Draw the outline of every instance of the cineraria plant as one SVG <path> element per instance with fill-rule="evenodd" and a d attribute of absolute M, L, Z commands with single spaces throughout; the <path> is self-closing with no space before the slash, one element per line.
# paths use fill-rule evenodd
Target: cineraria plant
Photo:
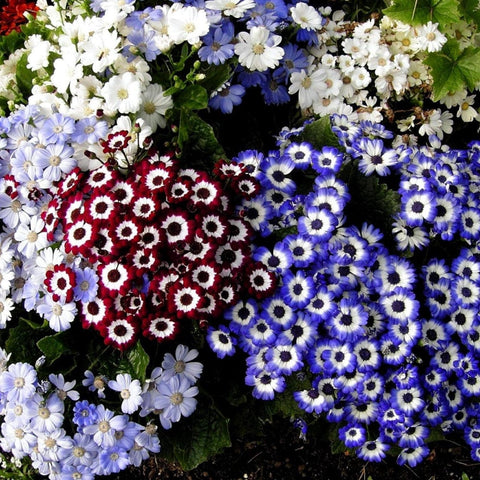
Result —
<path fill-rule="evenodd" d="M 245 381 L 256 399 L 287 401 L 291 395 L 298 406 L 289 411 L 311 421 L 321 415 L 335 425 L 340 440 L 366 461 L 380 461 L 393 446 L 399 463 L 414 466 L 429 454 L 427 438 L 435 432 L 464 432 L 465 441 L 471 446 L 473 459 L 480 460 L 478 443 L 470 433 L 479 424 L 478 311 L 480 287 L 480 261 L 478 245 L 480 233 L 478 140 L 470 143 L 467 149 L 450 149 L 433 136 L 427 146 L 392 146 L 393 134 L 382 126 L 368 121 L 352 122 L 344 115 L 335 115 L 328 117 L 291 132 L 283 131 L 279 138 L 279 148 L 262 157 L 254 173 L 262 186 L 259 195 L 239 206 L 245 218 L 253 218 L 252 226 L 258 234 L 252 256 L 278 277 L 278 287 L 262 301 L 246 296 L 225 313 L 225 322 L 218 328 L 211 326 L 206 339 L 220 358 L 242 351 L 246 357 Z"/>
<path fill-rule="evenodd" d="M 159 451 L 190 469 L 229 444 L 227 404 L 240 411 L 247 404 L 245 390 L 294 419 L 305 435 L 313 417 L 330 421 L 340 442 L 363 459 L 377 461 L 392 451 L 400 464 L 417 465 L 428 453 L 428 439 L 454 431 L 462 432 L 475 460 L 480 460 L 478 398 L 480 391 L 478 318 L 480 209 L 478 204 L 479 144 L 455 133 L 478 132 L 478 10 L 476 2 L 453 0 L 394 0 L 383 12 L 370 9 L 364 18 L 301 1 L 202 0 L 172 1 L 62 0 L 29 2 L 10 0 L 0 13 L 0 336 L 2 343 L 0 373 L 0 447 L 15 462 L 21 460 L 49 478 L 89 479 L 135 466 Z"/>

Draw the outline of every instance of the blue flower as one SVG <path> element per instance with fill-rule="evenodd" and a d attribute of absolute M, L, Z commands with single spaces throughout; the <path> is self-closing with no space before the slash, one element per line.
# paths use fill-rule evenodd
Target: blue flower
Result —
<path fill-rule="evenodd" d="M 314 207 L 310 207 L 305 209 L 305 214 L 298 219 L 298 231 L 300 235 L 309 236 L 313 237 L 318 242 L 324 242 L 328 241 L 332 234 L 338 223 L 338 217 L 333 214 L 327 209 L 321 209 Z"/>
<path fill-rule="evenodd" d="M 264 400 L 272 400 L 274 397 L 276 392 L 280 393 L 283 392 L 286 387 L 285 377 L 274 373 L 262 371 L 256 374 L 248 373 L 245 380 L 246 385 L 254 387 L 251 394 L 256 398 Z"/>
<path fill-rule="evenodd" d="M 346 372 L 352 372 L 356 366 L 356 358 L 353 353 L 352 346 L 349 342 L 342 342 L 335 339 L 328 340 L 328 346 L 321 354 L 323 361 L 324 361 L 323 366 L 325 373 L 330 375 L 335 374 L 340 375 Z"/>
<path fill-rule="evenodd" d="M 386 455 L 387 450 L 389 450 L 390 446 L 379 439 L 375 440 L 369 440 L 359 447 L 356 451 L 358 457 L 366 461 L 380 462 Z"/>
<path fill-rule="evenodd" d="M 308 66 L 308 59 L 303 49 L 297 45 L 293 43 L 288 43 L 282 47 L 284 50 L 284 55 L 280 62 L 280 69 L 284 70 L 284 71 L 288 78 L 292 72 L 299 72 L 302 70 L 306 70 Z"/>
<path fill-rule="evenodd" d="M 290 96 L 287 88 L 285 84 L 284 84 L 286 80 L 281 69 L 277 69 L 268 75 L 264 83 L 261 84 L 260 90 L 263 96 L 266 105 L 278 105 L 288 103 L 290 100 Z"/>
<path fill-rule="evenodd" d="M 297 402 L 299 407 L 308 413 L 316 412 L 314 413 L 319 414 L 325 409 L 326 404 L 325 399 L 318 390 L 318 388 L 312 388 L 307 390 L 297 391 L 293 393 L 293 397 Z"/>
<path fill-rule="evenodd" d="M 233 107 L 239 105 L 242 101 L 242 99 L 246 91 L 244 86 L 240 84 L 232 85 L 228 84 L 223 86 L 220 90 L 211 97 L 209 101 L 209 106 L 215 109 L 219 110 L 223 113 L 227 114 L 232 113 Z"/>
<path fill-rule="evenodd" d="M 358 163 L 358 167 L 361 172 L 367 176 L 372 175 L 374 172 L 380 176 L 386 176 L 390 174 L 391 168 L 396 167 L 398 163 L 398 153 L 393 149 L 387 149 L 381 139 L 372 139 L 367 137 L 363 137 L 356 141 L 352 145 L 354 157 L 359 159 Z"/>
<path fill-rule="evenodd" d="M 436 213 L 436 197 L 431 191 L 419 191 L 417 192 L 411 192 L 407 193 L 402 196 L 402 215 L 407 225 L 411 227 L 417 227 L 421 226 L 426 222 L 431 222 L 434 220 Z"/>
<path fill-rule="evenodd" d="M 284 240 L 292 255 L 293 265 L 298 268 L 302 268 L 314 263 L 318 256 L 316 247 L 316 243 L 312 237 L 308 235 L 298 235 L 292 234 L 286 236 Z"/>
<path fill-rule="evenodd" d="M 364 329 L 368 319 L 368 313 L 359 302 L 357 298 L 342 298 L 338 303 L 338 310 L 332 317 L 327 320 L 330 330 L 332 336 L 341 340 L 348 340 L 352 341 L 362 337 L 364 333 Z"/>
<path fill-rule="evenodd" d="M 351 424 L 351 423 L 346 425 L 339 430 L 339 437 L 344 443 L 347 448 L 354 448 L 363 445 L 366 439 L 366 430 L 361 424 L 357 423 Z"/>
<path fill-rule="evenodd" d="M 423 459 L 427 457 L 430 451 L 428 447 L 424 445 L 422 445 L 415 447 L 410 447 L 403 449 L 397 457 L 397 461 L 398 465 L 402 465 L 406 464 L 411 467 L 414 467 L 420 463 Z"/>
<path fill-rule="evenodd" d="M 289 375 L 293 372 L 297 371 L 302 368 L 303 364 L 302 354 L 300 348 L 295 345 L 289 344 L 283 341 L 284 344 L 277 343 L 276 345 L 272 346 L 267 350 L 265 358 L 267 361 L 267 365 L 266 370 L 277 375 Z"/>
<path fill-rule="evenodd" d="M 229 326 L 231 332 L 238 334 L 244 327 L 248 326 L 258 313 L 258 309 L 257 304 L 253 299 L 247 299 L 249 300 L 239 302 L 225 311 L 223 316 L 230 321 Z"/>
<path fill-rule="evenodd" d="M 74 120 L 59 113 L 55 113 L 46 119 L 39 129 L 38 134 L 40 141 L 45 145 L 59 143 L 65 143 L 75 131 L 75 124 Z"/>
<path fill-rule="evenodd" d="M 294 309 L 299 309 L 304 307 L 308 304 L 315 294 L 314 282 L 312 277 L 307 275 L 301 270 L 299 270 L 295 273 L 289 270 L 283 275 L 283 284 L 280 289 L 280 294 L 287 304 Z"/>
<path fill-rule="evenodd" d="M 97 420 L 97 412 L 96 405 L 90 403 L 86 400 L 82 400 L 75 403 L 73 410 L 73 421 L 80 429 L 85 426 L 94 424 Z"/>
<path fill-rule="evenodd" d="M 230 22 L 224 22 L 219 26 L 214 27 L 206 36 L 202 37 L 203 46 L 198 50 L 198 55 L 201 60 L 211 64 L 217 65 L 225 63 L 228 59 L 233 57 L 234 53 L 234 46 L 232 42 L 234 34 L 234 25 Z"/>
<path fill-rule="evenodd" d="M 103 475 L 108 475 L 113 473 L 117 473 L 125 469 L 130 463 L 129 457 L 127 451 L 117 446 L 114 446 L 100 452 L 99 458 L 102 472 Z"/>
<path fill-rule="evenodd" d="M 399 437 L 398 441 L 398 445 L 403 448 L 408 447 L 415 448 L 424 444 L 429 434 L 429 429 L 425 426 L 419 423 L 415 423 L 404 430 Z"/>
<path fill-rule="evenodd" d="M 296 314 L 295 309 L 288 304 L 280 294 L 278 294 L 265 299 L 262 303 L 263 312 L 272 323 L 283 329 L 289 328 L 296 322 Z"/>
<path fill-rule="evenodd" d="M 274 156 L 268 156 L 261 165 L 261 171 L 258 176 L 258 178 L 264 188 L 273 188 L 291 195 L 296 191 L 296 183 L 287 176 L 295 170 L 295 163 L 290 159 L 286 157 L 275 158 Z"/>
<path fill-rule="evenodd" d="M 322 175 L 332 173 L 337 173 L 340 169 L 343 163 L 344 158 L 342 153 L 335 147 L 328 146 L 324 146 L 316 156 L 312 160 L 312 166 L 316 172 Z"/>
<path fill-rule="evenodd" d="M 226 356 L 231 356 L 235 353 L 235 349 L 236 339 L 231 336 L 230 332 L 227 327 L 223 325 L 219 325 L 218 328 L 210 327 L 208 329 L 206 339 L 209 345 L 219 358 L 223 358 Z"/>
<path fill-rule="evenodd" d="M 177 377 L 173 377 L 165 382 L 161 381 L 157 387 L 160 394 L 156 400 L 156 408 L 163 409 L 163 415 L 172 422 L 178 422 L 181 418 L 190 416 L 196 410 L 197 401 L 194 397 L 198 394 L 198 388 L 191 385 L 190 381 L 186 378 L 180 379 Z"/>

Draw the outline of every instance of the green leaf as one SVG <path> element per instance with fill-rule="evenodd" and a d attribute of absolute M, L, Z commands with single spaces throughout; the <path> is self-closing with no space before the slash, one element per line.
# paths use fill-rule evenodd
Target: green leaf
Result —
<path fill-rule="evenodd" d="M 145 381 L 147 368 L 150 361 L 150 359 L 148 355 L 143 348 L 140 342 L 137 342 L 134 347 L 129 350 L 127 354 L 128 361 L 131 363 L 132 369 L 135 373 L 135 378 L 139 379 L 142 384 Z"/>
<path fill-rule="evenodd" d="M 365 176 L 359 171 L 355 161 L 344 166 L 340 171 L 340 178 L 348 184 L 348 189 L 351 196 L 351 200 L 345 208 L 345 215 L 352 223 L 359 222 L 356 226 L 360 227 L 363 222 L 370 224 L 381 230 L 385 235 L 384 240 L 387 245 L 393 242 L 391 235 L 391 227 L 392 217 L 400 211 L 400 196 L 398 192 L 381 181 L 377 175 Z"/>
<path fill-rule="evenodd" d="M 461 15 L 467 22 L 471 20 L 472 21 L 477 24 L 477 28 L 480 23 L 480 11 L 479 4 L 478 0 L 460 0 L 460 11 Z"/>
<path fill-rule="evenodd" d="M 69 351 L 69 347 L 66 345 L 64 340 L 65 334 L 64 332 L 59 332 L 53 335 L 46 336 L 37 341 L 37 345 L 41 352 L 45 355 L 47 362 L 51 364 L 59 358 L 65 353 Z"/>
<path fill-rule="evenodd" d="M 301 141 L 305 141 L 311 144 L 315 149 L 319 150 L 325 146 L 331 146 L 339 148 L 340 146 L 337 136 L 332 131 L 329 117 L 325 116 L 307 125 L 300 136 Z"/>
<path fill-rule="evenodd" d="M 33 80 L 37 74 L 27 67 L 28 61 L 28 53 L 24 53 L 20 58 L 17 64 L 16 69 L 16 78 L 18 86 L 20 90 L 26 98 L 30 95 L 33 84 Z"/>
<path fill-rule="evenodd" d="M 8 57 L 12 53 L 16 50 L 20 49 L 23 45 L 23 40 L 18 32 L 15 30 L 9 34 L 5 36 L 0 36 L 0 60 Z"/>
<path fill-rule="evenodd" d="M 425 24 L 429 21 L 439 24 L 439 28 L 441 29 L 450 23 L 460 21 L 459 4 L 458 0 L 394 0 L 394 3 L 389 7 L 383 10 L 384 14 L 390 17 L 412 25 L 420 25 Z"/>
<path fill-rule="evenodd" d="M 21 318 L 17 326 L 9 329 L 9 335 L 5 343 L 5 348 L 7 352 L 11 353 L 11 362 L 26 362 L 34 364 L 41 354 L 41 352 L 38 348 L 36 343 L 45 333 L 48 329 L 32 329 L 25 319 Z"/>
<path fill-rule="evenodd" d="M 200 110 L 208 107 L 208 94 L 206 89 L 202 85 L 194 84 L 196 85 L 191 85 L 182 90 L 176 95 L 174 95 L 174 102 L 177 107 L 186 110 Z"/>
<path fill-rule="evenodd" d="M 229 64 L 224 64 L 217 66 L 211 66 L 204 72 L 205 78 L 199 83 L 209 92 L 213 92 L 220 87 L 231 78 L 233 67 Z"/>
<path fill-rule="evenodd" d="M 452 39 L 447 42 L 441 52 L 430 53 L 424 62 L 431 67 L 431 73 L 433 80 L 433 92 L 434 100 L 441 99 L 450 92 L 456 92 L 466 87 L 472 90 L 480 83 L 480 69 L 477 68 L 480 63 L 480 48 L 468 47 L 461 51 L 458 42 Z"/>
<path fill-rule="evenodd" d="M 211 405 L 199 403 L 199 404 L 193 416 L 182 420 L 178 430 L 172 433 L 175 435 L 170 446 L 166 446 L 164 442 L 161 444 L 167 447 L 162 450 L 165 455 L 171 459 L 179 463 L 183 470 L 187 471 L 193 469 L 225 448 L 230 447 L 231 443 L 228 426 L 228 421 L 216 408 Z"/>
<path fill-rule="evenodd" d="M 188 147 L 197 155 L 200 153 L 203 158 L 207 161 L 210 157 L 214 160 L 220 158 L 225 158 L 226 154 L 215 135 L 215 133 L 211 125 L 202 119 L 196 114 L 191 114 L 188 118 Z"/>

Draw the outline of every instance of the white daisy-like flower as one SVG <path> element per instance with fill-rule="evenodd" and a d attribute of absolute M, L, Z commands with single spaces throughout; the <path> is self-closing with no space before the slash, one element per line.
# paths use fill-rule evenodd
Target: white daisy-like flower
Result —
<path fill-rule="evenodd" d="M 43 318 L 47 319 L 51 328 L 57 332 L 64 331 L 69 329 L 77 314 L 76 302 L 64 302 L 61 300 L 55 301 L 52 295 L 46 294 L 43 298 L 44 302 L 37 307 L 37 311 Z"/>
<path fill-rule="evenodd" d="M 19 225 L 14 235 L 14 239 L 19 242 L 18 247 L 18 251 L 26 257 L 24 258 L 31 258 L 38 251 L 48 246 L 47 234 L 44 230 L 44 222 L 40 216 L 32 216 L 28 225 L 23 223 Z"/>
<path fill-rule="evenodd" d="M 42 40 L 40 35 L 30 35 L 26 43 L 27 48 L 32 48 L 27 58 L 28 60 L 27 66 L 30 70 L 35 71 L 39 70 L 48 66 L 49 62 L 48 59 L 49 55 L 53 48 L 52 44 L 48 41 Z"/>
<path fill-rule="evenodd" d="M 169 18 L 169 33 L 171 38 L 175 44 L 180 44 L 184 42 L 187 42 L 192 45 L 197 44 L 200 40 L 200 38 L 208 33 L 210 25 L 205 10 L 196 8 L 192 6 L 189 6 L 173 11 Z"/>
<path fill-rule="evenodd" d="M 308 30 L 316 30 L 322 28 L 323 20 L 320 14 L 314 7 L 307 4 L 308 3 L 300 2 L 295 5 L 296 6 L 291 7 L 290 11 L 293 21 L 302 28 Z"/>
<path fill-rule="evenodd" d="M 277 67 L 281 58 L 283 57 L 284 51 L 282 47 L 278 46 L 282 40 L 281 36 L 273 34 L 265 27 L 261 26 L 255 26 L 249 32 L 243 31 L 239 33 L 237 37 L 238 41 L 235 45 L 235 52 L 238 56 L 239 63 L 250 70 L 257 71 L 264 71 L 271 68 L 272 69 Z"/>
<path fill-rule="evenodd" d="M 0 329 L 5 329 L 7 322 L 11 319 L 13 310 L 15 306 L 13 301 L 10 297 L 2 297 L 0 300 Z"/>
<path fill-rule="evenodd" d="M 151 84 L 143 91 L 142 98 L 141 108 L 138 114 L 152 130 L 152 133 L 156 131 L 157 127 L 164 128 L 166 125 L 165 115 L 168 110 L 173 107 L 173 101 L 171 96 L 165 94 L 160 84 Z"/>
<path fill-rule="evenodd" d="M 447 40 L 446 36 L 441 33 L 438 29 L 438 23 L 433 23 L 429 20 L 427 24 L 417 27 L 416 31 L 416 35 L 412 42 L 412 48 L 414 51 L 425 50 L 428 52 L 439 52 Z"/>
<path fill-rule="evenodd" d="M 243 17 L 248 9 L 255 7 L 256 2 L 252 0 L 207 0 L 205 3 L 205 7 L 212 10 L 216 10 L 221 11 L 223 15 L 227 16 L 231 16 L 235 18 L 239 18 Z"/>
<path fill-rule="evenodd" d="M 125 114 L 137 112 L 140 108 L 141 102 L 141 97 L 142 89 L 141 84 L 137 77 L 130 72 L 125 72 L 125 73 L 111 77 L 101 90 L 101 93 L 105 100 L 105 105 L 109 112 L 119 112 Z"/>
<path fill-rule="evenodd" d="M 303 70 L 299 72 L 292 72 L 290 79 L 291 84 L 287 92 L 291 95 L 298 92 L 298 99 L 300 108 L 305 109 L 311 107 L 316 102 L 317 102 L 325 88 L 325 81 L 327 77 L 326 71 L 323 69 L 317 69 L 310 72 Z"/>
<path fill-rule="evenodd" d="M 128 414 L 134 413 L 138 408 L 142 402 L 142 388 L 139 379 L 132 379 L 130 374 L 125 373 L 123 374 L 117 374 L 116 379 L 108 381 L 108 386 L 113 390 L 119 392 L 122 400 L 121 407 L 122 412 Z"/>
<path fill-rule="evenodd" d="M 103 27 L 101 30 L 94 33 L 83 42 L 78 45 L 79 51 L 81 51 L 81 63 L 87 66 L 91 65 L 94 72 L 97 73 L 101 73 L 106 70 L 107 67 L 113 65 L 120 53 L 120 44 L 121 40 L 116 30 L 110 31 Z"/>

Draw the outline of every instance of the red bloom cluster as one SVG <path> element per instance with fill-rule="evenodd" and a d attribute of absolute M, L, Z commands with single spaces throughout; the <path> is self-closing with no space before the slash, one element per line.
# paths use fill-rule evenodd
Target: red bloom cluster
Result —
<path fill-rule="evenodd" d="M 94 270 L 98 276 L 96 297 L 90 301 L 77 301 L 84 328 L 92 326 L 101 333 L 107 343 L 123 350 L 132 345 L 140 334 L 158 341 L 175 338 L 182 319 L 191 318 L 203 327 L 236 302 L 243 289 L 263 298 L 274 290 L 276 278 L 264 266 L 250 258 L 251 226 L 235 213 L 235 200 L 253 195 L 258 191 L 257 182 L 241 164 L 222 162 L 215 166 L 214 177 L 203 171 L 183 168 L 169 155 L 160 156 L 151 151 L 147 157 L 135 164 L 127 178 L 108 164 L 90 172 L 73 171 L 59 184 L 57 192 L 44 216 L 48 239 L 64 242 L 65 252 L 81 258 L 83 264 Z M 46 280 L 47 289 L 58 298 L 71 299 L 69 291 L 76 287 L 68 269 L 56 269 Z"/>
<path fill-rule="evenodd" d="M 38 10 L 38 8 L 34 2 L 26 2 L 22 0 L 7 0 L 7 4 L 1 8 L 0 15 L 0 35 L 7 35 L 13 31 L 20 31 L 20 25 L 27 22 L 24 12 L 28 11 L 34 15 Z"/>

